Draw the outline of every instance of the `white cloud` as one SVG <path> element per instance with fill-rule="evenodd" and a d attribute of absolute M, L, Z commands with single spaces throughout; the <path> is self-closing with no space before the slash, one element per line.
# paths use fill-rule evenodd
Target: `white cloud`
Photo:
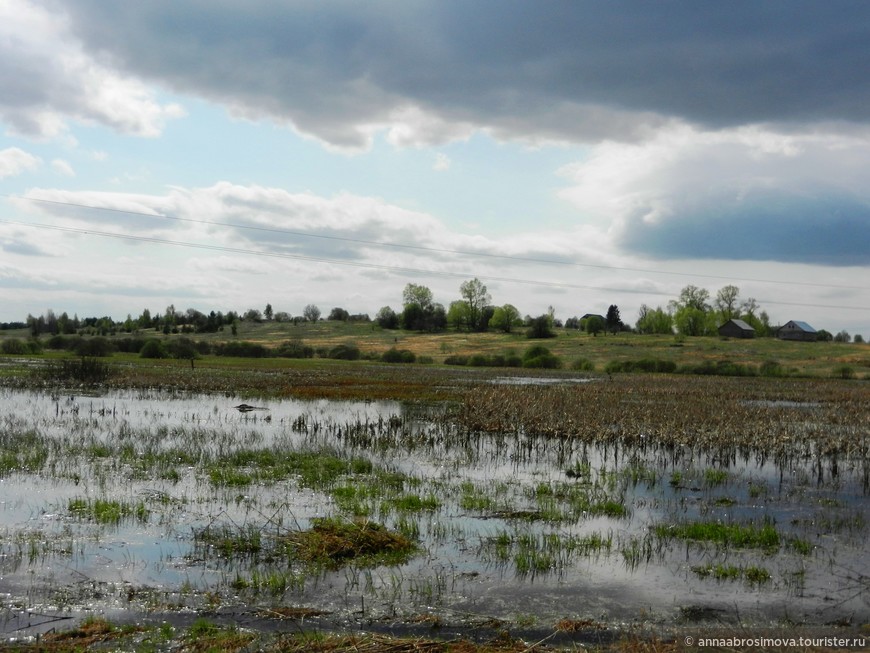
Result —
<path fill-rule="evenodd" d="M 75 172 L 70 163 L 65 160 L 61 159 L 54 159 L 51 163 L 52 169 L 59 174 L 69 177 L 75 177 Z"/>
<path fill-rule="evenodd" d="M 4 88 L 0 100 L 0 118 L 8 124 L 13 132 L 35 138 L 57 138 L 66 135 L 68 119 L 102 124 L 123 133 L 141 136 L 157 136 L 167 121 L 182 116 L 184 111 L 175 104 L 162 105 L 154 98 L 154 91 L 135 78 L 122 74 L 86 52 L 79 41 L 70 32 L 70 24 L 62 8 L 52 12 L 45 6 L 23 0 L 4 0 L 0 5 L 0 79 L 4 80 Z"/>
<path fill-rule="evenodd" d="M 433 169 L 440 172 L 449 170 L 451 166 L 452 162 L 450 158 L 445 154 L 440 152 L 436 154 L 435 161 L 433 165 Z"/>
<path fill-rule="evenodd" d="M 725 259 L 756 258 L 853 263 L 861 259 L 860 252 L 851 250 L 870 240 L 870 135 L 865 131 L 818 131 L 800 134 L 756 126 L 710 132 L 684 126 L 660 132 L 654 139 L 639 144 L 606 142 L 592 149 L 587 158 L 560 171 L 572 184 L 560 193 L 617 244 L 655 257 L 706 258 L 716 254 Z"/>
<path fill-rule="evenodd" d="M 16 147 L 7 148 L 0 151 L 0 179 L 18 175 L 26 171 L 37 169 L 42 163 L 41 159 Z"/>

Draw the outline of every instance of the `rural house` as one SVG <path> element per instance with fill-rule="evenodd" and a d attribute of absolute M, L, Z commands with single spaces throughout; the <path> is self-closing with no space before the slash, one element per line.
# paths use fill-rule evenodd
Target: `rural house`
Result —
<path fill-rule="evenodd" d="M 755 329 L 750 325 L 744 321 L 739 319 L 730 319 L 718 328 L 719 335 L 724 337 L 743 338 L 755 338 Z"/>
<path fill-rule="evenodd" d="M 817 331 L 807 323 L 802 321 L 789 321 L 777 330 L 776 334 L 777 338 L 785 340 L 812 341 L 817 341 Z"/>

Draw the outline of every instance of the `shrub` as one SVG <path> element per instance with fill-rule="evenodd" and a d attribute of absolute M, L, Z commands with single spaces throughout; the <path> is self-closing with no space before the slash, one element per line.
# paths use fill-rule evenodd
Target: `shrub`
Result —
<path fill-rule="evenodd" d="M 185 337 L 172 340 L 166 343 L 166 349 L 173 358 L 180 359 L 193 359 L 198 358 L 199 354 L 192 340 Z"/>
<path fill-rule="evenodd" d="M 114 345 L 104 337 L 100 336 L 96 336 L 89 339 L 82 339 L 77 343 L 75 351 L 79 356 L 86 357 L 106 357 L 112 354 L 115 350 Z"/>
<path fill-rule="evenodd" d="M 844 379 L 855 379 L 855 370 L 850 366 L 846 365 L 842 365 L 834 368 L 834 373 L 836 377 Z"/>
<path fill-rule="evenodd" d="M 787 371 L 776 360 L 769 360 L 763 362 L 759 367 L 759 372 L 762 376 L 769 377 L 782 377 L 787 375 Z"/>
<path fill-rule="evenodd" d="M 18 338 L 11 338 L 3 340 L 0 344 L 0 351 L 5 354 L 22 355 L 29 353 L 29 349 L 27 346 L 26 342 Z"/>
<path fill-rule="evenodd" d="M 562 362 L 558 357 L 552 354 L 546 354 L 530 358 L 523 358 L 523 368 L 535 368 L 558 369 L 562 367 Z"/>
<path fill-rule="evenodd" d="M 358 360 L 360 357 L 360 350 L 356 345 L 350 344 L 340 344 L 329 350 L 328 358 L 342 360 Z"/>
<path fill-rule="evenodd" d="M 168 357 L 168 354 L 162 342 L 155 338 L 147 340 L 140 350 L 139 355 L 141 358 L 160 359 Z"/>
<path fill-rule="evenodd" d="M 582 358 L 575 361 L 571 364 L 571 369 L 579 371 L 594 371 L 595 367 L 593 362 L 588 359 Z"/>
<path fill-rule="evenodd" d="M 395 348 L 391 348 L 382 354 L 381 358 L 383 362 L 392 363 L 413 363 L 417 356 L 412 352 L 408 350 L 400 350 Z"/>
<path fill-rule="evenodd" d="M 216 344 L 214 352 L 216 355 L 232 357 L 244 357 L 257 358 L 268 357 L 269 351 L 265 346 L 247 341 L 240 341 L 236 342 L 229 342 Z"/>
<path fill-rule="evenodd" d="M 128 337 L 116 340 L 114 343 L 118 351 L 128 353 L 140 353 L 147 340 L 141 337 Z"/>
<path fill-rule="evenodd" d="M 531 339 L 539 339 L 552 338 L 556 336 L 555 332 L 552 331 L 550 319 L 548 315 L 542 315 L 533 319 L 526 336 Z"/>
<path fill-rule="evenodd" d="M 552 354 L 549 349 L 541 345 L 534 345 L 526 350 L 523 356 L 522 365 L 525 368 L 537 368 L 556 369 L 561 368 L 562 364 L 559 358 Z"/>
<path fill-rule="evenodd" d="M 80 359 L 67 359 L 58 361 L 39 372 L 46 380 L 66 382 L 71 381 L 86 384 L 94 384 L 104 382 L 111 376 L 112 370 L 108 363 L 91 358 L 84 357 Z"/>
<path fill-rule="evenodd" d="M 550 350 L 542 345 L 533 345 L 526 350 L 523 355 L 523 360 L 526 360 L 550 354 Z"/>
<path fill-rule="evenodd" d="M 487 366 L 493 366 L 490 358 L 482 354 L 474 354 L 468 358 L 467 365 L 470 366 L 480 367 Z"/>
<path fill-rule="evenodd" d="M 444 364 L 449 365 L 464 366 L 468 364 L 469 357 L 462 355 L 449 355 L 444 360 Z"/>
<path fill-rule="evenodd" d="M 313 358 L 314 354 L 314 348 L 310 346 L 305 345 L 301 339 L 296 339 L 291 341 L 287 341 L 281 344 L 276 351 L 277 356 L 289 358 Z"/>
<path fill-rule="evenodd" d="M 55 350 L 74 350 L 77 344 L 81 340 L 81 336 L 73 336 L 55 335 L 50 337 L 46 343 L 47 348 Z"/>

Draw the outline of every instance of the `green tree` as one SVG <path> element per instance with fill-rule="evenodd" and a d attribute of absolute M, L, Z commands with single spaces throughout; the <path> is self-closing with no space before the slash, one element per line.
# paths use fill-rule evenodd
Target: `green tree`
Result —
<path fill-rule="evenodd" d="M 598 332 L 603 332 L 606 325 L 604 320 L 598 315 L 589 316 L 585 321 L 585 326 L 586 332 L 596 337 Z"/>
<path fill-rule="evenodd" d="M 486 330 L 486 325 L 482 319 L 484 313 L 484 309 L 491 301 L 491 297 L 487 290 L 487 288 L 479 279 L 475 278 L 465 282 L 460 285 L 460 292 L 461 296 L 468 306 L 468 320 L 469 328 L 473 330 Z"/>
<path fill-rule="evenodd" d="M 272 306 L 270 303 L 267 303 L 263 313 L 267 321 L 271 321 L 273 318 L 274 314 Z"/>
<path fill-rule="evenodd" d="M 705 289 L 697 287 L 693 285 L 688 285 L 681 290 L 679 299 L 671 302 L 671 304 L 675 309 L 684 308 L 694 308 L 706 313 L 710 308 L 708 303 L 709 297 L 709 292 Z"/>
<path fill-rule="evenodd" d="M 556 336 L 551 327 L 552 321 L 551 315 L 543 314 L 533 319 L 526 336 L 531 339 L 536 339 L 551 338 Z"/>
<path fill-rule="evenodd" d="M 693 306 L 686 306 L 677 310 L 674 316 L 674 322 L 679 333 L 686 336 L 703 336 L 707 331 L 707 314 L 702 310 Z"/>
<path fill-rule="evenodd" d="M 660 307 L 653 309 L 644 304 L 640 308 L 638 319 L 636 323 L 636 328 L 639 333 L 646 334 L 673 334 L 673 318 L 671 314 L 665 311 Z"/>
<path fill-rule="evenodd" d="M 331 310 L 327 319 L 331 321 L 347 321 L 349 318 L 349 312 L 341 307 L 336 307 Z"/>
<path fill-rule="evenodd" d="M 470 329 L 470 310 L 467 302 L 463 300 L 457 300 L 450 303 L 447 313 L 447 322 L 450 327 L 459 330 L 465 330 Z"/>
<path fill-rule="evenodd" d="M 610 305 L 605 318 L 605 322 L 607 330 L 614 334 L 621 330 L 623 323 L 622 323 L 618 307 L 615 305 Z"/>
<path fill-rule="evenodd" d="M 400 321 L 396 312 L 390 306 L 383 306 L 378 312 L 375 317 L 375 320 L 380 327 L 386 329 L 398 329 Z"/>
<path fill-rule="evenodd" d="M 720 322 L 725 322 L 731 319 L 738 317 L 739 313 L 737 306 L 737 302 L 739 294 L 739 288 L 733 285 L 726 285 L 717 292 L 715 302 L 716 310 L 718 311 Z"/>
<path fill-rule="evenodd" d="M 316 305 L 312 304 L 307 304 L 303 310 L 303 316 L 305 320 L 310 322 L 315 323 L 320 319 L 321 313 L 320 309 Z"/>
<path fill-rule="evenodd" d="M 412 304 L 418 304 L 424 312 L 431 310 L 434 306 L 432 291 L 428 287 L 412 283 L 408 283 L 403 292 L 403 307 Z"/>
<path fill-rule="evenodd" d="M 505 333 L 511 333 L 513 327 L 520 323 L 520 314 L 517 308 L 511 304 L 506 304 L 500 307 L 494 309 L 493 315 L 490 321 L 490 326 Z"/>

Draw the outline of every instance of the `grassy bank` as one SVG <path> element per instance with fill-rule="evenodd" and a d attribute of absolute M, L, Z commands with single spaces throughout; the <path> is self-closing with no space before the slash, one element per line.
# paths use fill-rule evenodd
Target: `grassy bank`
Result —
<path fill-rule="evenodd" d="M 556 329 L 556 337 L 544 340 L 531 340 L 523 333 L 473 333 L 449 331 L 435 334 L 382 329 L 375 324 L 324 321 L 316 323 L 242 322 L 235 336 L 228 330 L 207 334 L 164 334 L 149 330 L 106 336 L 108 343 L 118 343 L 127 338 L 156 339 L 168 346 L 184 337 L 212 348 L 226 343 L 243 342 L 263 347 L 273 354 L 283 343 L 292 342 L 304 345 L 315 359 L 289 359 L 275 358 L 243 359 L 220 356 L 206 356 L 195 364 L 224 373 L 242 369 L 266 372 L 286 370 L 289 375 L 331 369 L 330 362 L 323 360 L 337 347 L 349 345 L 357 348 L 362 358 L 377 359 L 390 349 L 411 352 L 417 361 L 437 364 L 476 357 L 482 364 L 497 357 L 520 359 L 532 345 L 544 345 L 566 370 L 576 369 L 603 373 L 636 368 L 637 363 L 646 362 L 640 369 L 650 369 L 650 361 L 657 363 L 659 369 L 731 375 L 758 374 L 764 364 L 781 376 L 870 378 L 870 343 L 790 342 L 767 338 L 741 340 L 706 337 L 677 338 L 673 336 L 625 334 L 594 337 L 576 330 Z M 151 360 L 143 367 L 136 356 L 117 353 L 110 359 L 120 365 L 135 366 L 138 374 L 150 374 L 146 368 L 160 369 L 167 366 L 173 369 L 189 366 L 189 362 Z M 30 341 L 26 330 L 0 332 L 0 341 L 12 339 Z M 35 358 L 48 359 L 67 354 L 48 349 L 49 337 L 39 339 L 44 352 Z M 360 374 L 348 372 L 354 383 L 366 383 L 371 371 Z"/>

